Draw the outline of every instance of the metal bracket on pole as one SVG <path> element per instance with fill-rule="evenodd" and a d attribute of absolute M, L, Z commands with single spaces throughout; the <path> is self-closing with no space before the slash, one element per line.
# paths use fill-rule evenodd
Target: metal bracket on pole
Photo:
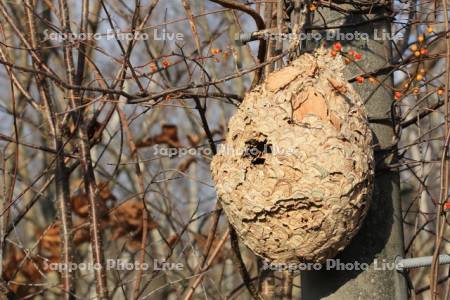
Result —
<path fill-rule="evenodd" d="M 419 268 L 424 267 L 428 267 L 432 265 L 433 256 L 429 256 L 410 258 L 403 258 L 399 256 L 400 257 L 396 257 L 395 261 L 395 265 L 397 270 L 402 271 L 405 269 Z M 438 260 L 438 264 L 441 265 L 446 264 L 450 264 L 450 255 L 439 255 Z"/>

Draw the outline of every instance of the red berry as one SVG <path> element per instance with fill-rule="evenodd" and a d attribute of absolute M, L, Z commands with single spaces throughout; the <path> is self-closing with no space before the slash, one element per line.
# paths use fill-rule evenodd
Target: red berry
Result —
<path fill-rule="evenodd" d="M 401 99 L 402 95 L 402 93 L 397 91 L 396 93 L 395 91 L 394 98 L 396 100 L 397 100 Z"/>
<path fill-rule="evenodd" d="M 450 202 L 445 202 L 444 205 L 444 210 L 450 210 Z"/>
<path fill-rule="evenodd" d="M 348 53 L 349 55 L 354 56 L 355 55 L 355 51 L 353 50 L 349 50 Z"/>
<path fill-rule="evenodd" d="M 354 58 L 356 61 L 361 60 L 362 56 L 361 54 L 357 53 L 355 53 L 354 56 Z"/>
<path fill-rule="evenodd" d="M 420 54 L 425 55 L 429 52 L 428 51 L 427 49 L 421 49 L 420 52 Z"/>
<path fill-rule="evenodd" d="M 358 76 L 357 78 L 356 76 L 356 81 L 360 84 L 362 84 L 364 81 L 365 80 L 364 77 L 360 76 Z"/>
<path fill-rule="evenodd" d="M 342 46 L 341 43 L 337 42 L 333 45 L 334 50 L 339 52 L 340 51 L 342 50 Z"/>
<path fill-rule="evenodd" d="M 335 50 L 331 50 L 330 55 L 334 57 L 338 54 L 337 53 Z"/>
<path fill-rule="evenodd" d="M 164 68 L 168 68 L 170 66 L 170 62 L 166 59 L 164 59 L 162 63 L 162 64 Z"/>

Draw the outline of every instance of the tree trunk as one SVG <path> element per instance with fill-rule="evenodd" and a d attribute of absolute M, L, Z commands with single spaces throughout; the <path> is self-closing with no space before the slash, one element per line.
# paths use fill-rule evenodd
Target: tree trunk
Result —
<path fill-rule="evenodd" d="M 379 148 L 389 147 L 395 140 L 394 128 L 391 122 L 371 124 L 374 135 L 374 146 L 376 163 L 376 174 L 374 191 L 370 209 L 361 230 L 346 249 L 335 258 L 342 263 L 366 263 L 371 266 L 366 270 L 338 270 L 324 266 L 320 271 L 306 271 L 301 274 L 302 292 L 302 300 L 331 299 L 407 299 L 407 292 L 406 283 L 402 275 L 395 270 L 374 270 L 374 261 L 378 262 L 379 267 L 383 261 L 391 263 L 385 267 L 392 267 L 395 256 L 403 256 L 404 249 L 403 244 L 402 221 L 399 192 L 399 173 L 395 171 L 386 171 L 384 167 L 396 161 L 396 152 L 383 151 Z M 374 5 L 371 14 L 364 15 L 338 12 L 325 8 L 320 9 L 323 19 L 316 14 L 313 26 L 323 26 L 324 19 L 329 27 L 345 25 L 339 33 L 368 33 L 369 41 L 360 40 L 340 41 L 344 48 L 351 48 L 362 54 L 362 60 L 356 63 L 367 72 L 374 71 L 389 64 L 391 56 L 390 41 L 385 39 L 381 41 L 374 36 L 374 31 L 390 33 L 390 20 L 382 18 L 387 15 L 389 10 L 388 6 L 382 7 Z M 389 117 L 393 97 L 391 90 L 366 81 L 362 84 L 356 84 L 355 88 L 365 101 L 369 116 L 381 117 Z M 350 78 L 364 73 L 351 62 L 346 70 L 346 77 Z M 392 74 L 384 74 L 375 76 L 381 83 L 388 76 L 384 84 L 392 86 Z M 347 4 L 336 4 L 332 4 L 346 10 L 359 10 Z M 323 37 L 328 32 L 332 32 L 336 29 L 329 29 L 321 33 Z M 381 21 L 367 22 L 368 18 Z M 347 26 L 351 24 L 356 26 Z"/>

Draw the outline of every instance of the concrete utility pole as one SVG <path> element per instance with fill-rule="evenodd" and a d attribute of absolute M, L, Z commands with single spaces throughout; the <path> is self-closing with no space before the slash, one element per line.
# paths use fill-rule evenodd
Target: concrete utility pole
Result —
<path fill-rule="evenodd" d="M 400 300 L 407 299 L 407 291 L 406 282 L 402 275 L 395 270 L 375 270 L 373 264 L 376 259 L 380 265 L 383 260 L 390 263 L 387 267 L 392 266 L 396 256 L 403 256 L 403 250 L 402 217 L 401 213 L 399 191 L 399 173 L 395 171 L 380 170 L 386 165 L 396 161 L 395 151 L 391 156 L 389 150 L 383 151 L 376 147 L 375 154 L 377 165 L 377 172 L 375 180 L 375 188 L 370 210 L 361 230 L 346 249 L 337 258 L 343 263 L 356 262 L 369 264 L 370 268 L 366 271 L 349 271 L 327 270 L 303 272 L 301 276 L 302 288 L 302 300 L 333 299 L 339 300 L 346 299 L 363 299 L 378 300 L 393 299 Z M 366 9 L 370 14 L 354 13 L 361 9 L 350 4 L 339 4 L 345 1 L 330 1 L 329 4 L 339 8 L 339 12 L 324 7 L 319 9 L 322 17 L 317 12 L 311 24 L 305 26 L 328 26 L 326 30 L 320 32 L 324 37 L 328 33 L 338 30 L 341 34 L 358 32 L 366 34 L 370 37 L 368 41 L 360 40 L 340 41 L 344 48 L 349 47 L 362 54 L 362 60 L 357 63 L 363 67 L 365 71 L 370 72 L 389 65 L 391 54 L 391 49 L 389 39 L 379 40 L 374 35 L 374 31 L 390 33 L 391 20 L 388 18 L 390 7 L 389 1 L 358 1 L 359 4 L 367 3 Z M 374 91 L 377 84 L 369 83 L 355 84 L 355 88 L 362 98 L 367 101 L 366 105 L 369 115 L 373 117 L 390 117 L 385 113 L 391 110 L 392 98 L 392 91 L 381 87 Z M 375 136 L 374 144 L 378 143 L 382 149 L 391 146 L 395 139 L 393 124 L 388 120 L 387 122 L 370 124 Z M 345 74 L 349 78 L 364 73 L 353 64 L 349 64 Z M 389 74 L 379 74 L 376 78 L 382 82 Z M 388 85 L 392 86 L 392 75 L 384 82 Z M 342 25 L 342 29 L 333 29 Z M 308 47 L 313 46 L 308 41 Z M 324 1 L 325 6 L 329 1 Z"/>

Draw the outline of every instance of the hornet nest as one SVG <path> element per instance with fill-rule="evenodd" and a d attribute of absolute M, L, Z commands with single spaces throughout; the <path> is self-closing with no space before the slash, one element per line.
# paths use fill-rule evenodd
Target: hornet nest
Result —
<path fill-rule="evenodd" d="M 367 212 L 371 196 L 373 179 L 373 166 L 372 135 L 361 99 L 344 78 L 342 72 L 344 65 L 341 58 L 331 58 L 323 48 L 312 54 L 304 54 L 286 67 L 269 75 L 263 83 L 247 94 L 236 114 L 230 120 L 226 141 L 212 161 L 212 176 L 225 213 L 245 245 L 258 255 L 274 263 L 299 262 L 322 262 L 333 257 L 347 246 L 358 231 Z"/>

